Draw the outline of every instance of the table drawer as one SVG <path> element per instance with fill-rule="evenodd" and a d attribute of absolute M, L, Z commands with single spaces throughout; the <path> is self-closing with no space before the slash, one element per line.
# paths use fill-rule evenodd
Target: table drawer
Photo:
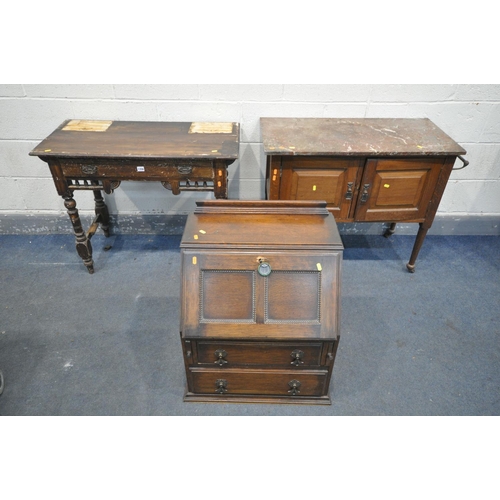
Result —
<path fill-rule="evenodd" d="M 189 388 L 190 392 L 197 394 L 228 395 L 236 394 L 241 395 L 265 395 L 288 396 L 294 398 L 299 398 L 305 396 L 323 396 L 328 386 L 328 370 L 303 370 L 299 371 L 289 370 L 257 370 L 253 369 L 239 370 L 235 369 L 217 370 L 198 368 L 190 368 L 190 374 L 191 384 Z"/>
<path fill-rule="evenodd" d="M 212 366 L 217 365 L 223 368 L 230 368 L 235 366 L 264 365 L 277 365 L 283 368 L 315 367 L 324 365 L 327 348 L 323 349 L 324 342 L 264 342 L 210 341 L 196 341 L 195 346 L 195 364 Z"/>
<path fill-rule="evenodd" d="M 167 178 L 171 180 L 176 179 L 194 178 L 201 179 L 213 179 L 214 172 L 211 161 L 207 160 L 201 160 L 196 162 L 190 161 L 160 161 L 156 162 L 144 161 L 129 161 L 104 163 L 100 162 L 93 162 L 90 160 L 87 162 L 80 162 L 62 161 L 61 164 L 64 176 L 72 178 L 110 178 L 116 180 L 124 179 L 131 180 L 152 179 L 157 178 L 161 180 Z"/>

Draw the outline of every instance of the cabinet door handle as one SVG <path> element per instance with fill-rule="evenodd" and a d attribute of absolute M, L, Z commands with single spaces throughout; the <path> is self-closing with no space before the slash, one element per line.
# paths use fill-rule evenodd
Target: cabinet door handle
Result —
<path fill-rule="evenodd" d="M 370 187 L 370 184 L 364 184 L 362 194 L 360 199 L 360 203 L 365 203 L 368 199 L 369 195 L 368 191 Z"/>
<path fill-rule="evenodd" d="M 304 364 L 304 360 L 303 362 L 302 359 L 304 356 L 304 352 L 298 349 L 297 349 L 293 351 L 292 352 L 290 355 L 293 359 L 293 361 L 291 361 L 291 364 L 295 366 L 299 366 L 300 364 Z"/>
<path fill-rule="evenodd" d="M 348 182 L 347 185 L 347 191 L 345 195 L 345 199 L 347 200 L 351 200 L 353 195 L 353 182 Z"/>
<path fill-rule="evenodd" d="M 294 379 L 295 380 L 291 380 L 288 384 L 289 385 L 291 389 L 287 391 L 292 395 L 293 396 L 294 396 L 300 393 L 299 387 L 300 389 L 301 384 L 299 381 Z"/>
<path fill-rule="evenodd" d="M 223 379 L 217 379 L 215 385 L 216 385 L 216 389 L 215 392 L 221 394 L 223 394 L 227 392 L 227 380 Z"/>
<path fill-rule="evenodd" d="M 227 355 L 227 353 L 226 351 L 222 349 L 219 349 L 215 351 L 216 361 L 213 362 L 216 364 L 217 364 L 222 367 L 223 366 L 226 364 L 228 364 L 228 361 L 224 359 Z"/>

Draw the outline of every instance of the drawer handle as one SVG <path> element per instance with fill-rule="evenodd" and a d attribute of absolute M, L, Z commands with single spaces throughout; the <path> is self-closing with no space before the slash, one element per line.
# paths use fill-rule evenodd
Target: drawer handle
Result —
<path fill-rule="evenodd" d="M 224 359 L 227 355 L 227 353 L 226 351 L 222 349 L 219 349 L 215 351 L 216 361 L 213 362 L 216 364 L 217 364 L 222 367 L 223 366 L 228 363 L 228 361 Z"/>
<path fill-rule="evenodd" d="M 362 194 L 360 200 L 361 203 L 365 203 L 368 199 L 369 195 L 368 190 L 370 188 L 370 184 L 364 184 Z"/>
<path fill-rule="evenodd" d="M 293 396 L 294 396 L 300 393 L 299 387 L 300 389 L 301 384 L 299 381 L 294 379 L 295 380 L 291 380 L 288 384 L 289 385 L 291 389 L 287 391 Z"/>
<path fill-rule="evenodd" d="M 353 195 L 353 182 L 348 182 L 347 185 L 347 191 L 345 195 L 345 199 L 347 200 L 351 200 Z"/>
<path fill-rule="evenodd" d="M 294 360 L 290 363 L 293 364 L 291 365 L 298 366 L 305 363 L 302 361 L 302 359 L 304 356 L 304 352 L 300 350 L 297 349 L 293 351 L 292 352 L 290 355 L 293 359 Z"/>
<path fill-rule="evenodd" d="M 227 392 L 227 380 L 223 379 L 217 379 L 215 385 L 216 385 L 216 389 L 215 392 L 221 394 L 223 394 Z"/>
<path fill-rule="evenodd" d="M 82 174 L 89 175 L 93 175 L 97 173 L 97 166 L 93 165 L 82 165 L 81 168 Z"/>
<path fill-rule="evenodd" d="M 179 165 L 181 166 L 177 166 L 177 169 L 180 174 L 182 174 L 186 175 L 191 173 L 193 169 L 193 167 L 189 165 Z"/>

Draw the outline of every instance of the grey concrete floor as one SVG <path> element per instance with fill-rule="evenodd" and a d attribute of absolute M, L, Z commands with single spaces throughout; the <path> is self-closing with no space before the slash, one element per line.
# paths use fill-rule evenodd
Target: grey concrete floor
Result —
<path fill-rule="evenodd" d="M 185 377 L 179 337 L 180 235 L 117 235 L 107 239 L 98 234 L 92 239 L 96 273 L 90 276 L 76 254 L 72 234 L 49 235 L 0 235 L 1 310 L 0 317 L 0 367 L 5 379 L 5 391 L 0 397 L 0 415 L 266 415 L 347 416 L 370 415 L 500 415 L 500 236 L 428 236 L 421 251 L 414 275 L 404 269 L 415 237 L 396 234 L 388 240 L 378 235 L 342 235 L 345 246 L 342 283 L 341 337 L 331 385 L 332 406 L 184 403 Z"/>

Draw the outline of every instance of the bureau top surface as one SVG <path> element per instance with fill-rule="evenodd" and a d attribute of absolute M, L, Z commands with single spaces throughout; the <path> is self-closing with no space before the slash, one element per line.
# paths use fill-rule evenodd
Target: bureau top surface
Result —
<path fill-rule="evenodd" d="M 284 248 L 344 249 L 334 218 L 328 211 L 324 202 L 270 201 L 210 200 L 197 203 L 198 208 L 188 216 L 181 242 L 181 248 L 243 248 L 247 249 L 258 248 Z"/>
<path fill-rule="evenodd" d="M 438 155 L 455 155 L 466 154 L 465 150 L 454 141 L 444 132 L 428 119 L 370 118 L 348 119 L 324 118 L 260 118 L 263 148 L 267 155 L 320 155 L 343 156 L 384 156 L 403 155 L 407 156 Z"/>
<path fill-rule="evenodd" d="M 221 123 L 211 122 L 153 122 L 86 120 L 67 120 L 30 152 L 32 156 L 48 157 L 115 158 L 197 158 L 234 159 L 238 158 L 239 142 L 239 124 L 228 122 Z"/>

